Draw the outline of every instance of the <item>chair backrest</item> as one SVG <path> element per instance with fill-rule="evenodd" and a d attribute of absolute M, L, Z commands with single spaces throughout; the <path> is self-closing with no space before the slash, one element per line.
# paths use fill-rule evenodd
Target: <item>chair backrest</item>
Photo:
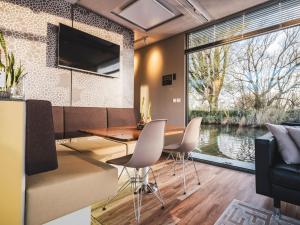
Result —
<path fill-rule="evenodd" d="M 142 168 L 146 167 L 151 166 L 157 162 L 161 156 L 164 144 L 164 135 L 166 120 L 154 120 L 146 124 L 146 125 L 142 131 L 136 144 L 134 152 L 130 160 L 127 164 L 128 166 L 136 168 Z"/>
<path fill-rule="evenodd" d="M 180 149 L 181 152 L 190 152 L 194 150 L 197 146 L 199 140 L 201 121 L 202 123 L 202 118 L 200 117 L 196 117 L 198 118 L 194 118 L 190 121 L 185 130 L 181 144 Z"/>

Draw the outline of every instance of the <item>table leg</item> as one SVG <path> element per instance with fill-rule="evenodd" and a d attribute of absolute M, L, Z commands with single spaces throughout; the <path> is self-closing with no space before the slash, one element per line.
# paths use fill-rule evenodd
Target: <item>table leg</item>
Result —
<path fill-rule="evenodd" d="M 151 183 L 149 182 L 149 178 L 150 168 L 148 167 L 144 167 L 146 168 L 142 168 L 141 175 L 144 179 L 143 178 L 142 191 L 145 193 L 152 193 L 157 191 L 157 185 L 155 183 Z"/>
<path fill-rule="evenodd" d="M 148 176 L 149 172 L 148 174 L 149 167 L 144 167 L 146 168 L 142 168 L 142 174 L 141 174 L 143 178 L 144 176 L 143 185 L 147 186 L 149 182 L 148 178 L 149 180 L 149 174 Z"/>

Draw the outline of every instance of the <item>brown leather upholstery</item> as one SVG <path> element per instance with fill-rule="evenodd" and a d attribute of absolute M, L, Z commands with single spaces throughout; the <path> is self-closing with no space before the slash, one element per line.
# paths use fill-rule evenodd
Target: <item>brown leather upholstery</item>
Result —
<path fill-rule="evenodd" d="M 43 172 L 52 170 L 57 169 L 57 159 L 55 143 L 54 130 L 52 115 L 52 107 L 50 101 L 34 100 L 26 100 L 26 135 L 25 158 L 25 169 L 27 175 L 31 175 Z"/>
<path fill-rule="evenodd" d="M 52 109 L 53 120 L 54 126 L 55 135 L 55 139 L 63 139 L 64 137 L 64 114 L 63 107 L 61 106 L 53 106 Z"/>
<path fill-rule="evenodd" d="M 106 128 L 107 126 L 107 113 L 106 108 L 94 107 L 64 107 L 65 132 L 65 138 L 69 138 L 78 137 L 88 136 L 88 135 L 79 131 L 79 130 L 83 129 L 87 129 Z"/>
<path fill-rule="evenodd" d="M 137 124 L 137 121 L 135 111 L 133 108 L 107 108 L 108 120 L 108 127 L 128 126 L 135 125 Z"/>
<path fill-rule="evenodd" d="M 31 176 L 26 178 L 26 225 L 40 225 L 78 210 L 90 206 L 95 203 L 113 196 L 116 192 L 117 188 L 117 180 L 118 174 L 117 169 L 107 164 L 101 162 L 91 161 L 89 159 L 81 158 L 82 154 L 64 148 L 57 151 L 59 166 L 57 170 Z"/>

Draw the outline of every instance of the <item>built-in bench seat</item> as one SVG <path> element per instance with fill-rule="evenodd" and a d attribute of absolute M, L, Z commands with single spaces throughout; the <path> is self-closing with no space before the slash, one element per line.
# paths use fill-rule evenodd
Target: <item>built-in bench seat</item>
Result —
<path fill-rule="evenodd" d="M 94 151 L 100 148 L 105 152 L 113 151 L 116 154 L 126 155 L 126 149 L 124 145 L 108 141 L 95 136 L 93 141 L 89 136 L 85 140 L 80 136 L 87 136 L 87 134 L 81 133 L 80 129 L 107 127 L 107 112 L 105 108 L 71 107 L 52 107 L 50 102 L 46 101 L 32 100 L 26 100 L 26 175 L 26 225 L 59 224 L 74 224 L 74 223 L 82 225 L 89 224 L 90 216 L 90 209 L 92 204 L 105 200 L 115 194 L 117 187 L 118 169 L 99 161 L 87 154 L 82 154 L 83 151 L 68 148 L 60 144 L 55 144 L 55 140 L 67 139 L 82 149 Z M 79 216 L 81 221 L 76 221 Z M 98 143 L 94 142 L 97 138 Z"/>
<path fill-rule="evenodd" d="M 133 154 L 136 141 L 126 143 L 120 143 L 102 138 L 93 136 L 88 136 L 88 134 L 79 131 L 83 129 L 92 129 L 123 126 L 131 126 L 137 124 L 137 117 L 133 108 L 112 108 L 90 107 L 67 107 L 53 106 L 52 109 L 54 123 L 55 135 L 56 139 L 68 139 L 62 144 L 72 149 L 80 152 L 91 158 L 104 162 L 111 159 L 123 156 L 127 154 Z M 182 134 L 175 134 L 173 135 L 169 135 L 165 137 L 165 145 L 181 142 Z"/>
<path fill-rule="evenodd" d="M 77 152 L 60 145 L 57 146 L 58 169 L 42 173 L 39 173 L 31 176 L 27 176 L 26 183 L 27 183 L 26 194 L 26 225 L 40 225 L 73 212 L 89 206 L 106 198 L 115 194 L 117 187 L 117 169 L 107 164 L 97 161 L 93 162 L 85 158 L 81 158 L 81 154 Z"/>

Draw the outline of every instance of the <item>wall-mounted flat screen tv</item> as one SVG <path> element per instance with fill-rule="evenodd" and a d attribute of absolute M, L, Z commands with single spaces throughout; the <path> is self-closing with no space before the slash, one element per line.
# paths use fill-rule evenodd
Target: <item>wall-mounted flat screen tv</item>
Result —
<path fill-rule="evenodd" d="M 118 72 L 120 68 L 120 46 L 73 28 L 62 24 L 59 24 L 59 44 L 58 63 L 60 67 L 68 68 L 78 70 L 100 75 L 116 77 L 116 72 Z"/>

